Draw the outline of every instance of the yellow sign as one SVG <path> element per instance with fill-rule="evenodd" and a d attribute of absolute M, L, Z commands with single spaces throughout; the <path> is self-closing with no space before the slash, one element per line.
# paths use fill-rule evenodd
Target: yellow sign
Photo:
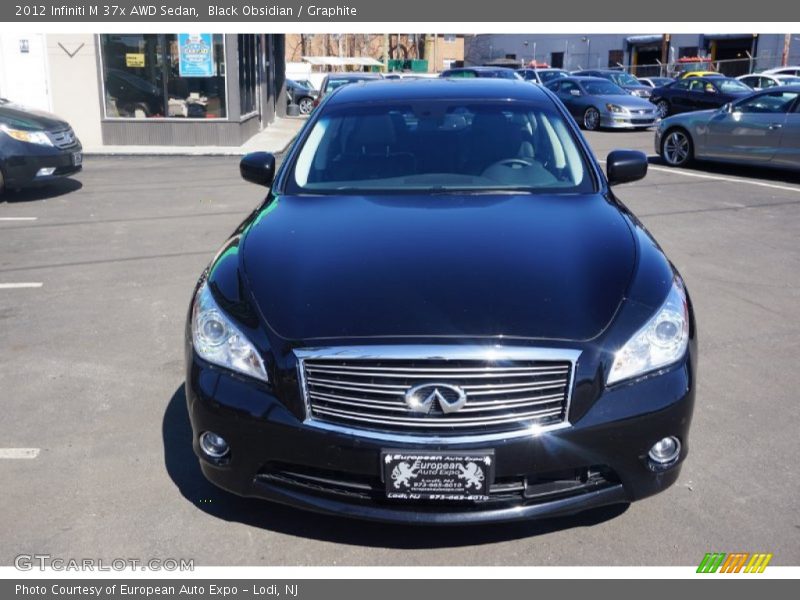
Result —
<path fill-rule="evenodd" d="M 125 58 L 127 67 L 145 67 L 145 54 L 141 53 L 126 53 Z"/>

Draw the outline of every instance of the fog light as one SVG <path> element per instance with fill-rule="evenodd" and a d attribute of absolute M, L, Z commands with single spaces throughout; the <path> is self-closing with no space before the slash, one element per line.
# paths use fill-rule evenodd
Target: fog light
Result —
<path fill-rule="evenodd" d="M 48 176 L 53 174 L 55 170 L 55 167 L 51 167 L 47 168 L 41 168 L 37 171 L 36 175 L 37 177 L 44 176 Z"/>
<path fill-rule="evenodd" d="M 668 464 L 675 461 L 679 456 L 681 448 L 680 442 L 676 437 L 670 436 L 662 439 L 653 445 L 648 454 L 649 458 L 660 465 Z"/>
<path fill-rule="evenodd" d="M 200 447 L 205 454 L 212 458 L 218 459 L 224 457 L 229 453 L 230 449 L 229 445 L 225 439 L 215 433 L 207 431 L 201 434 L 199 441 Z"/>

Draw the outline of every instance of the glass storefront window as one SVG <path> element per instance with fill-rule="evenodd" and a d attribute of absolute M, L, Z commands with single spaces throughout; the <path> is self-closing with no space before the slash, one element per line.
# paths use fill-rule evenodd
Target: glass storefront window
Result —
<path fill-rule="evenodd" d="M 104 92 L 107 118 L 135 118 L 140 119 L 167 118 L 226 118 L 224 41 L 222 34 L 105 34 L 100 36 L 103 65 Z"/>

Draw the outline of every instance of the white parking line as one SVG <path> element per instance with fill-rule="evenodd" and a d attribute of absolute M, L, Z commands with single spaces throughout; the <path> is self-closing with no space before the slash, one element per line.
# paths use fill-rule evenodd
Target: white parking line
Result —
<path fill-rule="evenodd" d="M 33 459 L 37 458 L 40 452 L 40 448 L 0 448 L 0 459 Z"/>
<path fill-rule="evenodd" d="M 0 283 L 0 290 L 5 289 L 12 289 L 35 288 L 41 288 L 44 284 L 41 282 L 21 282 L 19 283 Z"/>
<path fill-rule="evenodd" d="M 680 169 L 654 166 L 650 165 L 647 169 L 661 172 L 678 174 L 683 176 L 722 181 L 732 183 L 740 183 L 769 188 L 795 192 L 800 193 L 800 187 L 768 183 L 760 181 L 745 179 L 741 178 L 720 176 L 689 172 Z"/>
<path fill-rule="evenodd" d="M 0 217 L 0 221 L 6 222 L 7 221 L 34 221 L 38 219 L 38 217 Z"/>

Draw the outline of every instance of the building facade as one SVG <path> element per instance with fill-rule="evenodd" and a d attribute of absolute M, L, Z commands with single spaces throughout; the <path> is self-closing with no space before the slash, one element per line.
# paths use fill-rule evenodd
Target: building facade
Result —
<path fill-rule="evenodd" d="M 484 64 L 508 58 L 520 64 L 538 63 L 569 70 L 621 67 L 641 76 L 667 75 L 677 65 L 699 58 L 698 64 L 706 63 L 724 73 L 733 76 L 778 66 L 785 62 L 792 64 L 800 64 L 800 34 L 720 34 L 697 34 L 499 34 L 466 36 L 465 61 L 469 64 Z"/>
<path fill-rule="evenodd" d="M 248 34 L 4 34 L 0 38 L 0 95 L 18 103 L 52 112 L 69 121 L 87 148 L 125 145 L 238 146 L 271 123 L 277 115 L 286 111 L 282 91 L 284 84 L 284 41 L 282 35 Z"/>

